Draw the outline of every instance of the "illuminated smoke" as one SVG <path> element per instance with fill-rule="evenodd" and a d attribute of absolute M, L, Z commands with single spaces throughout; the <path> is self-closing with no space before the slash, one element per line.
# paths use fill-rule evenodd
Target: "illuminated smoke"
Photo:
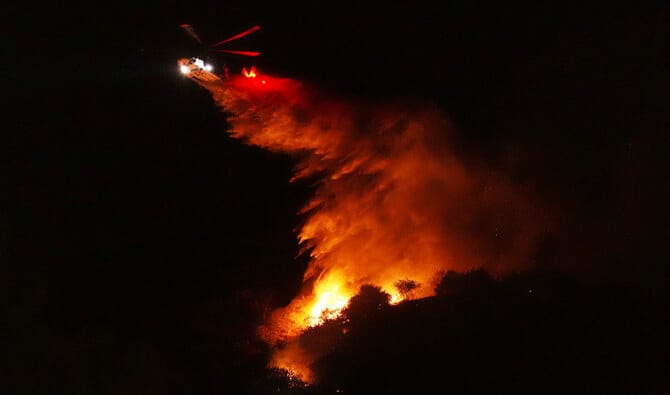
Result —
<path fill-rule="evenodd" d="M 429 104 L 412 102 L 368 103 L 329 98 L 297 81 L 259 76 L 252 79 L 237 77 L 222 84 L 206 85 L 223 111 L 228 113 L 233 137 L 269 150 L 294 154 L 297 161 L 294 179 L 307 177 L 317 180 L 314 195 L 301 210 L 307 219 L 299 230 L 299 241 L 311 257 L 301 293 L 286 307 L 275 311 L 260 333 L 271 345 L 294 338 L 307 328 L 337 314 L 363 284 L 378 285 L 392 296 L 392 302 L 400 301 L 401 296 L 393 284 L 400 280 L 413 280 L 421 284 L 412 294 L 418 298 L 432 295 L 436 276 L 444 270 L 465 270 L 482 267 L 494 273 L 517 268 L 527 263 L 538 238 L 548 225 L 547 215 L 534 205 L 527 194 L 512 186 L 504 176 L 483 165 L 465 164 L 450 148 L 451 124 L 439 109 Z M 290 342 L 275 354 L 274 365 L 287 368 L 308 379 L 309 355 Z"/>

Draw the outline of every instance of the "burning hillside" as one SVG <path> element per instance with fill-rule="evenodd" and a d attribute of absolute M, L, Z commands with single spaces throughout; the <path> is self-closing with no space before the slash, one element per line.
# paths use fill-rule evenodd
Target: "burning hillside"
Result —
<path fill-rule="evenodd" d="M 271 344 L 283 344 L 309 328 L 338 315 L 363 284 L 374 284 L 391 295 L 391 304 L 409 297 L 419 298 L 433 295 L 436 276 L 446 270 L 465 270 L 482 267 L 494 273 L 521 267 L 533 252 L 537 239 L 550 223 L 547 214 L 540 211 L 527 195 L 510 184 L 503 175 L 485 166 L 467 165 L 450 149 L 449 139 L 453 127 L 445 115 L 432 104 L 411 102 L 369 103 L 330 98 L 297 81 L 264 76 L 253 70 L 223 83 L 203 85 L 211 92 L 216 103 L 229 115 L 230 135 L 247 143 L 270 150 L 294 155 L 297 161 L 294 178 L 314 180 L 315 193 L 299 212 L 306 218 L 298 233 L 299 242 L 310 259 L 302 290 L 288 306 L 274 311 L 260 331 L 262 337 Z M 276 355 L 275 365 L 292 369 L 307 379 L 309 358 L 292 345 Z"/>

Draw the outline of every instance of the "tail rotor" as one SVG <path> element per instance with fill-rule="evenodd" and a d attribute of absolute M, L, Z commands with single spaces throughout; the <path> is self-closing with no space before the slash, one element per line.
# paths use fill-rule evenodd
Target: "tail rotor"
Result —
<path fill-rule="evenodd" d="M 251 57 L 256 57 L 262 53 L 255 51 L 231 50 L 214 48 L 219 46 L 246 36 L 261 29 L 257 24 L 249 29 L 218 42 L 210 46 L 211 51 Z M 185 33 L 199 44 L 203 43 L 201 39 L 190 24 L 182 24 L 178 26 L 185 31 Z"/>

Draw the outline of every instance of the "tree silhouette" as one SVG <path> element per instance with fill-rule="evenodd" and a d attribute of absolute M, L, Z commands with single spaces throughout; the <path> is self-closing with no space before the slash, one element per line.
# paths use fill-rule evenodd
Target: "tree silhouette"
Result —
<path fill-rule="evenodd" d="M 421 284 L 413 280 L 407 279 L 399 280 L 394 283 L 395 287 L 401 295 L 403 300 L 410 300 L 413 296 L 414 290 L 418 288 Z"/>

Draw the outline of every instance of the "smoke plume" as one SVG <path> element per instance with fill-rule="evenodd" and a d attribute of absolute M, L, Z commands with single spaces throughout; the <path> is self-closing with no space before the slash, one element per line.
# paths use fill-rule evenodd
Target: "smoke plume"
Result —
<path fill-rule="evenodd" d="M 509 182 L 505 175 L 474 161 L 463 162 L 449 147 L 454 127 L 440 109 L 428 103 L 416 101 L 368 102 L 333 98 L 297 81 L 260 76 L 253 79 L 237 77 L 222 84 L 206 84 L 218 106 L 229 115 L 230 135 L 247 143 L 273 151 L 291 154 L 296 158 L 294 179 L 315 180 L 315 193 L 300 211 L 306 218 L 298 233 L 299 241 L 311 258 L 304 276 L 303 289 L 287 307 L 275 311 L 261 330 L 262 335 L 271 345 L 290 339 L 339 311 L 363 284 L 381 286 L 397 302 L 404 298 L 394 285 L 399 280 L 412 280 L 420 285 L 411 295 L 418 298 L 433 295 L 436 274 L 449 270 L 484 268 L 493 273 L 522 268 L 530 261 L 539 240 L 551 221 L 527 192 Z M 288 366 L 284 352 L 278 365 Z M 301 354 L 300 360 L 310 359 Z"/>

